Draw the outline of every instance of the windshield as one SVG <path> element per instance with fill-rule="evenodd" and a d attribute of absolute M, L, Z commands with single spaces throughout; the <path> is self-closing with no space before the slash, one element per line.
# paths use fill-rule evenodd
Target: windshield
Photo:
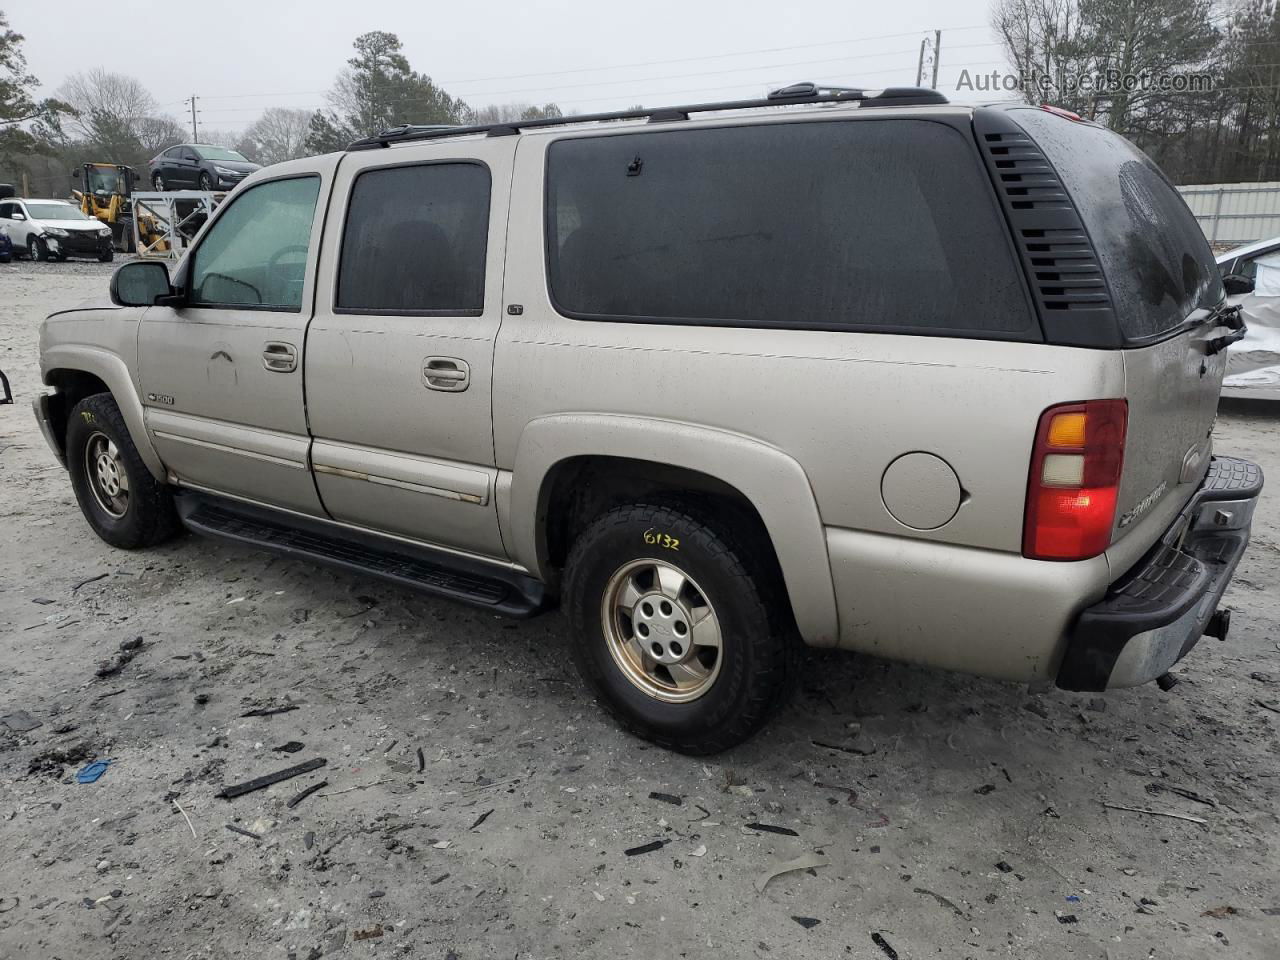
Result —
<path fill-rule="evenodd" d="M 124 176 L 114 168 L 90 168 L 87 181 L 89 189 L 93 194 L 106 194 L 119 193 L 124 194 L 128 192 L 124 184 Z"/>
<path fill-rule="evenodd" d="M 213 147 L 202 146 L 194 148 L 195 152 L 203 159 L 217 161 L 226 161 L 249 162 L 244 156 L 233 150 L 220 147 Z"/>
<path fill-rule="evenodd" d="M 90 219 L 83 214 L 79 208 L 59 203 L 40 203 L 26 202 L 26 208 L 30 217 L 37 220 L 73 220 L 82 221 Z"/>

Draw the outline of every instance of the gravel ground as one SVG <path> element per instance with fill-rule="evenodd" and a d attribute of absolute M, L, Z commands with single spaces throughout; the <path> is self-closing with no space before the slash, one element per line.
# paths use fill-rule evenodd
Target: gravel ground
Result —
<path fill-rule="evenodd" d="M 46 312 L 105 294 L 109 265 L 19 263 L 0 267 L 0 359 L 19 401 L 0 415 L 0 807 L 0 958 L 351 957 L 757 957 L 1274 958 L 1280 955 L 1280 755 L 1280 500 L 1273 494 L 1259 505 L 1252 546 L 1227 597 L 1236 625 L 1227 645 L 1206 640 L 1179 670 L 1183 682 L 1169 695 L 1151 686 L 1094 699 L 1055 691 L 1033 696 L 1023 688 L 840 654 L 810 654 L 796 701 L 749 745 L 706 761 L 672 755 L 621 734 L 599 712 L 568 666 L 559 614 L 513 623 L 366 580 L 188 536 L 151 552 L 116 552 L 92 536 L 26 405 L 37 387 L 36 326 Z M 1218 450 L 1254 458 L 1280 483 L 1280 412 L 1232 407 L 1218 421 Z M 324 769 L 227 801 L 221 787 L 319 757 Z M 818 851 L 826 865 L 757 883 L 770 866 Z M 93 757 L 113 761 L 96 784 L 79 785 L 73 774 Z M 1198 820 L 1105 809 L 1104 801 Z M 323 779 L 328 785 L 290 808 L 289 798 Z M 119 651 L 141 636 L 132 660 Z"/>

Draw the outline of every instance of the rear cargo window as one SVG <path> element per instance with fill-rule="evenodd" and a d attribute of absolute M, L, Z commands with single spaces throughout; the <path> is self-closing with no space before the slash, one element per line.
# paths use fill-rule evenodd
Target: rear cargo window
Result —
<path fill-rule="evenodd" d="M 1221 278 L 1209 246 L 1195 218 L 1176 189 L 1148 157 L 1122 137 L 1105 128 L 1071 121 L 1039 109 L 1016 110 L 1013 117 L 1033 137 L 1055 168 L 1071 196 L 1101 261 L 1122 331 L 1130 341 L 1154 337 L 1178 327 L 1197 307 L 1213 307 L 1223 296 Z"/>
<path fill-rule="evenodd" d="M 557 141 L 550 147 L 548 161 L 547 241 L 552 298 L 563 313 L 580 318 L 831 329 L 903 329 L 911 332 L 1014 336 L 1029 333 L 1033 321 L 1004 224 L 970 142 L 942 123 L 909 120 L 792 123 L 629 134 Z"/>

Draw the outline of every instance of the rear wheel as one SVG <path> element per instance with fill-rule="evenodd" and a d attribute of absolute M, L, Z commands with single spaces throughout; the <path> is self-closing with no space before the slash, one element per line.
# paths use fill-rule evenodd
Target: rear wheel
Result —
<path fill-rule="evenodd" d="M 72 411 L 67 430 L 67 463 L 76 498 L 89 524 L 101 539 L 114 546 L 126 549 L 155 545 L 171 537 L 178 525 L 169 488 L 156 480 L 147 469 L 132 441 L 118 406 L 109 393 L 90 396 L 79 402 Z"/>
<path fill-rule="evenodd" d="M 164 192 L 166 189 L 166 184 L 161 174 L 157 173 L 153 175 L 152 182 L 154 189 L 158 192 Z"/>
<path fill-rule="evenodd" d="M 666 747 L 690 754 L 714 753 L 736 745 L 754 734 L 783 702 L 795 670 L 799 642 L 776 573 L 758 559 L 765 551 L 734 532 L 739 525 L 713 511 L 691 506 L 640 503 L 616 508 L 597 519 L 575 542 L 568 562 L 564 600 L 572 626 L 572 649 L 577 668 L 608 711 L 630 731 Z"/>

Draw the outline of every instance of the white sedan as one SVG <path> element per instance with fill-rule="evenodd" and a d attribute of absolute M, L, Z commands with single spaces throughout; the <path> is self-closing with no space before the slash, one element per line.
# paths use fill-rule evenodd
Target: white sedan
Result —
<path fill-rule="evenodd" d="M 0 201 L 0 233 L 6 234 L 11 241 L 15 255 L 25 254 L 33 260 L 66 259 L 70 256 L 93 257 L 104 262 L 113 260 L 112 234 L 109 227 L 97 219 L 86 216 L 79 207 L 67 201 L 48 199 L 25 199 L 9 198 Z"/>
<path fill-rule="evenodd" d="M 1246 336 L 1229 348 L 1226 374 L 1221 395 L 1229 397 L 1280 400 L 1280 237 L 1232 249 L 1216 258 L 1223 275 L 1229 302 L 1241 304 L 1243 317 L 1248 328 Z"/>

